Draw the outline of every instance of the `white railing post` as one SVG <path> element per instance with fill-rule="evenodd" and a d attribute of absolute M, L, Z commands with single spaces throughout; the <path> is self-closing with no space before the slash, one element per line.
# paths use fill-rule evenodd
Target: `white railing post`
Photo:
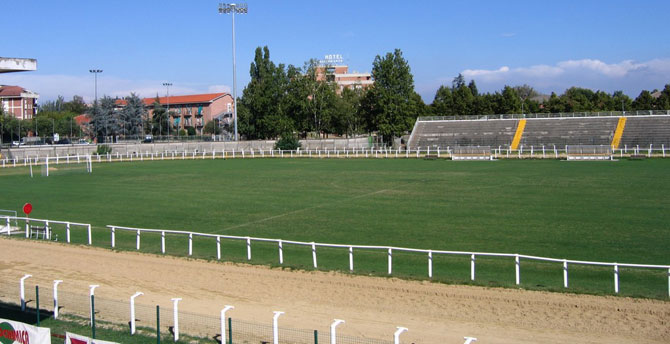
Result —
<path fill-rule="evenodd" d="M 8 217 L 6 217 L 6 221 L 7 235 L 10 236 L 11 234 L 11 227 L 10 218 Z"/>
<path fill-rule="evenodd" d="M 284 314 L 284 312 L 280 311 L 274 311 L 273 322 L 273 344 L 277 344 L 279 343 L 278 338 L 278 319 L 281 314 Z"/>
<path fill-rule="evenodd" d="M 54 316 L 54 320 L 58 318 L 59 309 L 58 300 L 58 285 L 64 281 L 61 280 L 54 280 L 53 291 L 53 302 L 54 308 L 53 312 Z"/>
<path fill-rule="evenodd" d="M 619 269 L 617 264 L 615 262 L 614 269 L 614 287 L 615 293 L 619 293 Z"/>
<path fill-rule="evenodd" d="M 470 277 L 473 282 L 475 279 L 475 261 L 476 259 L 475 254 L 471 254 L 471 275 Z"/>
<path fill-rule="evenodd" d="M 247 260 L 251 260 L 251 241 L 250 237 L 248 237 L 246 238 L 247 248 Z"/>
<path fill-rule="evenodd" d="M 20 295 L 21 311 L 25 311 L 26 306 L 25 295 L 25 281 L 28 277 L 29 278 L 33 276 L 29 274 L 25 274 L 20 280 Z"/>
<path fill-rule="evenodd" d="M 165 231 L 162 231 L 161 234 L 161 250 L 162 254 L 165 254 L 166 250 L 166 245 L 165 241 L 166 235 Z"/>
<path fill-rule="evenodd" d="M 87 228 L 88 234 L 88 245 L 92 245 L 92 231 L 91 224 L 88 224 Z"/>
<path fill-rule="evenodd" d="M 313 241 L 311 245 L 312 247 L 312 253 L 313 261 L 313 265 L 316 270 L 317 266 L 318 268 L 317 263 L 316 246 L 314 242 Z"/>
<path fill-rule="evenodd" d="M 388 250 L 388 274 L 391 275 L 392 273 L 392 250 L 390 247 Z"/>
<path fill-rule="evenodd" d="M 352 273 L 354 271 L 353 246 L 350 246 L 349 249 L 349 268 Z M 670 278 L 669 276 L 669 280 L 670 282 Z"/>
<path fill-rule="evenodd" d="M 46 236 L 46 239 L 51 240 L 51 236 L 49 222 L 47 219 L 45 222 L 45 231 L 44 235 Z"/>
<path fill-rule="evenodd" d="M 516 285 L 519 285 L 520 283 L 520 258 L 518 254 L 516 254 L 515 257 L 515 279 Z"/>
<path fill-rule="evenodd" d="M 144 295 L 142 292 L 136 292 L 135 294 L 130 297 L 130 317 L 131 317 L 130 321 L 131 335 L 134 335 L 136 331 L 136 326 L 135 305 L 135 298 L 139 296 Z"/>
<path fill-rule="evenodd" d="M 217 236 L 217 260 L 220 260 L 221 258 L 221 237 L 219 236 Z"/>
<path fill-rule="evenodd" d="M 563 274 L 564 284 L 564 288 L 568 288 L 568 265 L 567 260 L 564 260 L 563 263 Z"/>
<path fill-rule="evenodd" d="M 668 295 L 670 298 L 670 269 L 668 269 Z"/>
<path fill-rule="evenodd" d="M 136 250 L 140 250 L 140 235 L 141 231 L 138 229 L 136 232 Z"/>
<path fill-rule="evenodd" d="M 95 289 L 100 286 L 98 285 L 90 285 L 89 288 L 89 303 L 90 323 L 92 327 L 93 321 L 93 314 L 94 310 L 93 309 L 92 298 L 94 295 Z"/>
<path fill-rule="evenodd" d="M 179 321 L 178 314 L 178 302 L 183 299 L 181 298 L 172 298 L 173 304 L 173 319 L 174 323 L 173 326 L 174 340 L 176 343 L 179 339 L 179 328 L 178 319 Z"/>
<path fill-rule="evenodd" d="M 432 250 L 429 250 L 428 255 L 428 277 L 431 278 L 433 277 L 433 254 Z"/>
<path fill-rule="evenodd" d="M 193 233 L 189 233 L 189 237 L 188 250 L 188 255 L 191 256 L 192 254 Z"/>
<path fill-rule="evenodd" d="M 282 240 L 280 240 L 278 241 L 279 255 L 279 263 L 282 264 L 283 264 L 283 245 Z"/>
<path fill-rule="evenodd" d="M 330 343 L 332 344 L 336 344 L 336 327 L 340 324 L 345 323 L 345 321 L 340 319 L 334 319 L 334 322 L 331 324 L 330 329 Z"/>
<path fill-rule="evenodd" d="M 221 312 L 220 326 L 221 328 L 221 343 L 227 343 L 226 338 L 226 311 L 234 309 L 234 306 L 229 305 L 225 305 Z"/>
<path fill-rule="evenodd" d="M 66 239 L 67 243 L 70 243 L 71 239 L 70 234 L 70 224 L 68 221 L 66 224 Z"/>
<path fill-rule="evenodd" d="M 111 227 L 111 245 L 113 249 L 115 246 L 115 229 L 116 229 L 115 227 Z"/>
<path fill-rule="evenodd" d="M 394 344 L 400 344 L 400 342 L 399 338 L 400 334 L 406 331 L 408 331 L 408 329 L 404 327 L 397 327 L 397 329 L 394 334 Z"/>

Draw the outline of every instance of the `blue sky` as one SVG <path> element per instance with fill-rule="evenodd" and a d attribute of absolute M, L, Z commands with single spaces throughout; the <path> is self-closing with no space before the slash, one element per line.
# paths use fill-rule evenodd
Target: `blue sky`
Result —
<path fill-rule="evenodd" d="M 248 0 L 249 14 L 236 16 L 238 79 L 239 94 L 249 80 L 249 67 L 256 47 L 267 45 L 274 62 L 302 66 L 309 58 L 321 58 L 327 54 L 342 54 L 351 71 L 370 71 L 374 57 L 400 48 L 411 65 L 417 92 L 430 104 L 439 85 L 450 85 L 453 77 L 460 73 L 477 82 L 480 91 L 496 91 L 507 85 L 528 84 L 543 92 L 563 92 L 567 87 L 578 86 L 609 91 L 621 90 L 634 97 L 643 89 L 661 88 L 670 81 L 670 37 L 667 26 L 670 1 L 416 1 L 390 1 Z M 18 84 L 41 94 L 41 100 L 54 99 L 59 93 L 68 99 L 77 94 L 93 99 L 93 77 L 88 71 L 92 68 L 104 69 L 98 80 L 99 95 L 124 96 L 133 91 L 145 97 L 166 94 L 162 82 L 172 82 L 171 95 L 228 90 L 232 89 L 231 16 L 218 14 L 216 1 L 193 0 L 79 1 L 3 1 L 3 13 L 14 13 L 2 19 L 3 41 L 0 56 L 37 58 L 38 71 L 0 75 L 0 84 Z"/>

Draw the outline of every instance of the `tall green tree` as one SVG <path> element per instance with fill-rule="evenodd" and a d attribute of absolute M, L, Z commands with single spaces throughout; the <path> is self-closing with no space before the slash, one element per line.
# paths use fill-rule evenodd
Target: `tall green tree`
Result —
<path fill-rule="evenodd" d="M 156 97 L 153 104 L 153 109 L 151 121 L 150 125 L 152 134 L 161 136 L 168 135 L 174 132 L 174 127 L 170 127 L 172 124 L 168 117 L 166 109 L 160 104 L 158 95 Z"/>
<path fill-rule="evenodd" d="M 660 110 L 670 110 L 670 84 L 666 84 L 664 88 L 660 93 L 660 95 L 656 100 L 656 108 Z"/>
<path fill-rule="evenodd" d="M 417 103 L 417 99 L 412 75 L 409 64 L 404 58 L 400 49 L 396 49 L 393 53 L 389 52 L 383 57 L 377 55 L 373 63 L 372 74 L 374 81 L 373 87 L 367 94 L 363 102 L 363 110 L 365 114 L 367 125 L 369 130 L 378 132 L 383 138 L 384 143 L 389 144 L 393 143 L 394 138 L 404 134 L 411 130 L 417 115 L 420 111 L 421 104 Z"/>
<path fill-rule="evenodd" d="M 451 88 L 444 86 L 440 86 L 437 91 L 433 101 L 430 106 L 430 110 L 433 115 L 438 116 L 453 116 L 453 97 L 452 93 Z"/>
<path fill-rule="evenodd" d="M 255 52 L 254 60 L 251 64 L 250 71 L 251 80 L 244 90 L 238 111 L 240 118 L 238 125 L 238 130 L 249 139 L 264 139 L 275 138 L 284 133 L 293 132 L 295 127 L 293 120 L 287 115 L 283 105 L 283 98 L 289 81 L 283 64 L 275 65 L 270 59 L 269 49 L 266 45 L 264 48 L 258 47 Z"/>
<path fill-rule="evenodd" d="M 633 102 L 632 105 L 634 110 L 651 110 L 655 109 L 656 101 L 648 90 L 643 90 Z"/>
<path fill-rule="evenodd" d="M 148 112 L 142 99 L 134 93 L 132 93 L 125 98 L 126 104 L 119 113 L 119 117 L 123 131 L 123 135 L 140 135 L 142 131 L 143 120 Z"/>

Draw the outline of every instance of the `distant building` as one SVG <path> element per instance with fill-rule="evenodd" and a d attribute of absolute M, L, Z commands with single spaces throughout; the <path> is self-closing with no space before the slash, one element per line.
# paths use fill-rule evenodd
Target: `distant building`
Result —
<path fill-rule="evenodd" d="M 0 86 L 0 104 L 2 107 L 4 113 L 9 114 L 19 119 L 32 119 L 36 113 L 37 109 L 37 100 L 39 96 L 37 93 L 30 91 L 18 86 Z"/>
<path fill-rule="evenodd" d="M 233 107 L 233 97 L 228 93 L 212 93 L 206 94 L 183 95 L 158 98 L 160 104 L 167 109 L 168 103 L 171 116 L 171 122 L 179 129 L 184 129 L 187 127 L 194 127 L 198 135 L 202 134 L 202 129 L 207 122 L 214 120 L 228 120 L 232 117 Z M 147 107 L 150 117 L 153 117 L 153 105 L 157 99 L 157 98 L 144 98 L 143 101 Z M 120 107 L 126 106 L 125 100 L 118 100 L 116 104 Z"/>
<path fill-rule="evenodd" d="M 343 60 L 341 55 L 326 55 L 325 59 L 321 60 L 316 72 L 317 76 L 317 80 L 322 81 L 326 80 L 337 83 L 338 88 L 338 92 L 340 92 L 346 88 L 353 89 L 364 89 L 372 86 L 374 82 L 370 73 L 359 73 L 357 72 L 349 73 L 349 68 L 347 65 L 343 65 Z"/>

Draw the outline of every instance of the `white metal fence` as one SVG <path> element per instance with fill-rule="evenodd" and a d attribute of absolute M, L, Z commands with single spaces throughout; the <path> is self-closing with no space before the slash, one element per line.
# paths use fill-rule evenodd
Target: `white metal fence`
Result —
<path fill-rule="evenodd" d="M 352 149 L 310 150 L 273 150 L 251 149 L 246 150 L 194 151 L 138 152 L 124 154 L 116 153 L 90 156 L 91 162 L 129 162 L 163 160 L 186 160 L 276 158 L 390 158 L 420 158 L 433 157 L 454 159 L 454 151 L 457 147 L 428 147 L 413 149 L 370 148 Z M 491 148 L 492 159 L 518 159 L 522 158 L 543 159 L 561 159 L 566 157 L 568 146 L 521 146 L 516 150 L 501 146 Z M 67 156 L 29 157 L 20 159 L 16 158 L 7 158 L 0 160 L 0 164 L 2 168 L 39 165 L 45 165 L 47 161 L 52 166 L 87 163 L 89 155 L 69 155 Z M 612 158 L 621 158 L 633 156 L 658 157 L 666 158 L 670 153 L 670 148 L 662 144 L 658 145 L 624 147 L 617 149 L 612 149 Z"/>
<path fill-rule="evenodd" d="M 535 256 L 521 254 L 438 250 L 409 248 L 389 246 L 378 246 L 322 243 L 243 236 L 238 236 L 171 230 L 138 228 L 113 225 L 106 226 L 110 231 L 112 248 L 116 248 L 116 231 L 123 231 L 135 232 L 136 237 L 136 250 L 141 250 L 141 233 L 150 233 L 161 234 L 161 252 L 166 253 L 166 234 L 188 237 L 188 256 L 193 255 L 193 243 L 194 237 L 210 238 L 216 241 L 216 257 L 219 261 L 222 257 L 221 240 L 246 241 L 246 259 L 250 261 L 252 257 L 252 242 L 268 242 L 277 244 L 278 264 L 284 264 L 284 245 L 297 245 L 311 248 L 313 268 L 318 268 L 318 262 L 317 247 L 348 249 L 349 265 L 349 270 L 354 272 L 354 250 L 386 251 L 387 255 L 387 275 L 393 275 L 393 256 L 394 252 L 422 253 L 426 255 L 427 278 L 433 278 L 433 256 L 438 255 L 470 256 L 470 280 L 475 281 L 477 257 L 490 257 L 513 258 L 515 263 L 515 284 L 519 285 L 521 281 L 521 260 L 540 261 L 558 263 L 562 264 L 563 270 L 563 287 L 568 289 L 569 283 L 568 266 L 573 265 L 608 266 L 613 268 L 613 285 L 615 293 L 619 293 L 619 268 L 659 269 L 667 270 L 668 280 L 668 294 L 670 298 L 670 265 L 638 264 L 561 259 Z M 8 226 L 12 220 L 25 221 L 25 238 L 31 237 L 34 230 L 30 223 L 41 223 L 45 232 L 45 238 L 50 239 L 51 235 L 50 225 L 61 224 L 66 226 L 66 241 L 71 243 L 70 232 L 72 227 L 84 227 L 87 232 L 88 245 L 92 245 L 92 232 L 90 224 L 10 216 L 0 216 L 0 221 L 6 222 Z M 11 231 L 6 234 L 11 236 Z"/>

